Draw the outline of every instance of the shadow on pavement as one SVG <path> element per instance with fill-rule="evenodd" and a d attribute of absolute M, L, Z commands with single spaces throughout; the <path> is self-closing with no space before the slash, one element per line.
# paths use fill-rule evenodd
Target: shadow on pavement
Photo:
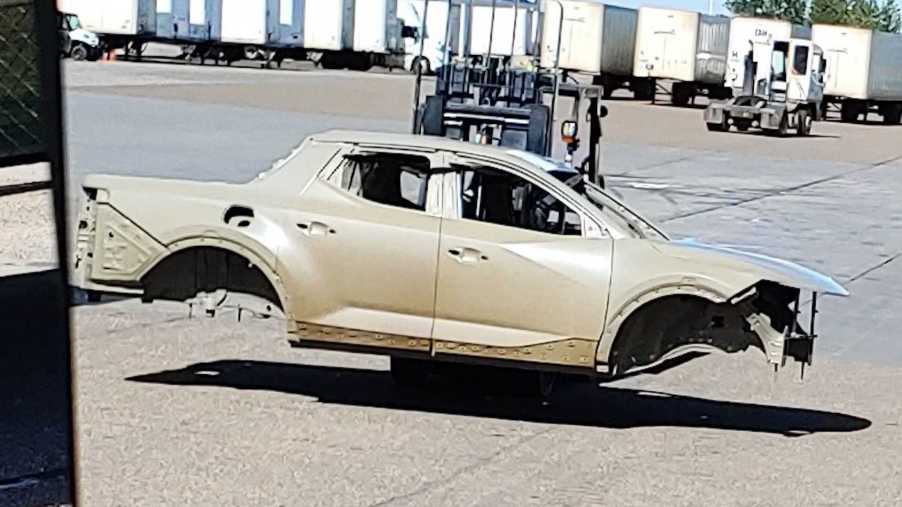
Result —
<path fill-rule="evenodd" d="M 322 403 L 374 407 L 547 423 L 626 429 L 654 426 L 692 427 L 770 433 L 788 436 L 801 436 L 821 432 L 847 432 L 863 430 L 871 425 L 870 420 L 841 413 L 723 401 L 612 387 L 597 388 L 588 383 L 567 386 L 557 392 L 547 405 L 539 400 L 487 395 L 478 388 L 401 390 L 394 386 L 389 372 L 372 370 L 255 361 L 223 360 L 190 365 L 184 368 L 129 377 L 129 381 L 175 385 L 200 385 L 271 391 L 316 397 Z"/>
<path fill-rule="evenodd" d="M 68 501 L 68 475 L 69 417 L 67 373 L 69 366 L 66 360 L 68 347 L 63 321 L 58 318 L 60 300 L 64 295 L 58 270 L 48 270 L 0 277 L 0 505 L 47 505 Z"/>

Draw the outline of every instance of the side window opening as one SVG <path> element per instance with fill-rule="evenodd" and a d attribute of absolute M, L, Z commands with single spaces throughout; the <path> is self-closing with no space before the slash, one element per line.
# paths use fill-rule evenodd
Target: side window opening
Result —
<path fill-rule="evenodd" d="M 778 42 L 774 44 L 774 49 L 772 53 L 772 73 L 774 81 L 786 81 L 786 64 L 788 49 L 788 44 L 784 42 Z"/>
<path fill-rule="evenodd" d="M 793 59 L 793 70 L 795 74 L 803 75 L 807 73 L 809 53 L 809 48 L 805 46 L 796 46 L 794 50 Z"/>
<path fill-rule="evenodd" d="M 581 216 L 544 189 L 518 176 L 487 167 L 460 169 L 461 197 L 461 208 L 462 218 L 547 233 L 565 235 L 582 235 Z"/>
<path fill-rule="evenodd" d="M 429 160 L 424 157 L 387 153 L 385 154 L 361 155 L 347 156 L 338 171 L 327 179 L 354 195 L 373 202 L 396 207 L 426 211 L 427 185 L 430 168 Z"/>

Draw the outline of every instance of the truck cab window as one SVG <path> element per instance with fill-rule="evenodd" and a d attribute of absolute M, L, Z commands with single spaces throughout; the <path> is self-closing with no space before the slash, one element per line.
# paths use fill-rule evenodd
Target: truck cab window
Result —
<path fill-rule="evenodd" d="M 395 154 L 347 156 L 339 171 L 341 188 L 356 196 L 378 203 L 403 208 L 424 211 L 426 206 L 428 176 L 430 168 L 429 160 L 423 157 Z M 337 173 L 328 179 L 338 183 Z"/>
<path fill-rule="evenodd" d="M 515 175 L 487 167 L 465 168 L 460 171 L 461 199 L 461 212 L 462 218 L 547 233 L 565 235 L 581 235 L 581 219 L 579 215 L 543 188 Z"/>
<path fill-rule="evenodd" d="M 793 70 L 795 74 L 803 75 L 807 73 L 808 68 L 809 48 L 805 46 L 796 46 L 794 50 L 793 61 Z"/>

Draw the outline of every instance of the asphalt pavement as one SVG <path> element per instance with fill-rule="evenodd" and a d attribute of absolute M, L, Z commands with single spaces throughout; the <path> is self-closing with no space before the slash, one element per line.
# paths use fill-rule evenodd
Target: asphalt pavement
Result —
<path fill-rule="evenodd" d="M 706 132 L 699 111 L 615 99 L 605 123 L 604 170 L 611 190 L 676 237 L 693 237 L 796 260 L 834 276 L 851 290 L 851 298 L 824 298 L 814 363 L 802 381 L 795 366 L 773 374 L 760 353 L 707 356 L 660 374 L 639 376 L 604 386 L 570 385 L 547 403 L 478 387 L 398 392 L 390 382 L 386 357 L 289 349 L 280 321 L 242 320 L 225 311 L 213 319 L 190 317 L 182 305 L 112 301 L 75 308 L 82 497 L 87 505 L 237 504 L 242 505 L 699 505 L 899 505 L 902 501 L 902 400 L 901 288 L 902 222 L 900 128 L 827 122 L 815 125 L 817 137 L 776 139 L 763 136 Z M 407 131 L 413 91 L 410 75 L 311 70 L 274 71 L 154 64 L 67 64 L 66 69 L 70 182 L 93 172 L 230 181 L 247 181 L 297 145 L 309 133 L 332 128 Z"/>

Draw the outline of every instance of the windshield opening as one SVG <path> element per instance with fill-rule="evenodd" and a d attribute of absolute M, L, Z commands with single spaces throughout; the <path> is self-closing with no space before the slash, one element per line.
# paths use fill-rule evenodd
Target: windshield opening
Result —
<path fill-rule="evenodd" d="M 650 222 L 638 214 L 595 184 L 586 181 L 582 174 L 572 167 L 562 162 L 518 150 L 509 150 L 510 154 L 534 165 L 563 183 L 575 192 L 584 198 L 586 202 L 601 212 L 607 221 L 625 231 L 629 231 L 641 238 L 669 239 L 664 233 Z"/>
<path fill-rule="evenodd" d="M 64 16 L 69 30 L 75 30 L 81 28 L 79 19 L 77 15 L 72 14 L 68 14 Z"/>

